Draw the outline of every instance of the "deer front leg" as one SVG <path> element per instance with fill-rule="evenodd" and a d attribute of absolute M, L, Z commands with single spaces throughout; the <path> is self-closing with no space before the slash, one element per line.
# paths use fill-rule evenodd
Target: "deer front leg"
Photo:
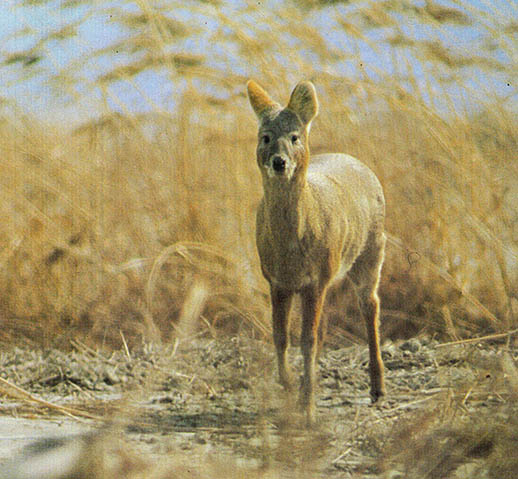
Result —
<path fill-rule="evenodd" d="M 303 317 L 302 322 L 301 348 L 304 364 L 304 375 L 302 381 L 299 402 L 306 416 L 306 422 L 309 427 L 315 423 L 315 402 L 316 362 L 318 346 L 318 333 L 321 313 L 325 297 L 325 290 L 311 286 L 306 288 L 301 292 Z"/>
<path fill-rule="evenodd" d="M 273 337 L 277 355 L 279 378 L 280 382 L 287 391 L 293 390 L 293 377 L 287 362 L 287 350 L 289 343 L 288 337 L 289 327 L 289 317 L 293 296 L 292 292 L 272 286 L 271 289 L 272 315 Z"/>

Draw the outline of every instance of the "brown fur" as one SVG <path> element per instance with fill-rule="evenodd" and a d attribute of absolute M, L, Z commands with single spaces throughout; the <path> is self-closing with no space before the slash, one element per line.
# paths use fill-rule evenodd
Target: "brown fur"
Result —
<path fill-rule="evenodd" d="M 384 395 L 383 369 L 379 341 L 379 300 L 377 292 L 384 255 L 385 238 L 384 229 L 385 203 L 381 186 L 373 172 L 356 159 L 344 154 L 331 154 L 319 155 L 310 160 L 308 138 L 311 122 L 318 112 L 318 103 L 314 86 L 309 82 L 300 82 L 294 90 L 287 107 L 283 109 L 255 82 L 249 81 L 247 86 L 250 102 L 259 120 L 259 142 L 257 148 L 257 161 L 263 177 L 264 196 L 257 213 L 256 239 L 263 273 L 271 288 L 273 335 L 277 352 L 280 381 L 289 391 L 294 387 L 287 361 L 289 317 L 293 296 L 299 294 L 302 300 L 302 324 L 301 347 L 304 360 L 304 374 L 301 387 L 300 402 L 309 425 L 315 421 L 315 367 L 317 352 L 322 344 L 324 334 L 320 319 L 327 289 L 334 282 L 344 280 L 346 274 L 356 287 L 361 311 L 367 326 L 370 357 L 371 397 L 374 402 Z"/>

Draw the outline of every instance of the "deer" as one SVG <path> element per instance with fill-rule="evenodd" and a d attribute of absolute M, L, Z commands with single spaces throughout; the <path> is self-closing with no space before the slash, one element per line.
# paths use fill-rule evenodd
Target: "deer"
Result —
<path fill-rule="evenodd" d="M 288 393 L 294 390 L 293 374 L 288 364 L 290 313 L 294 297 L 299 295 L 301 303 L 301 324 L 300 347 L 303 360 L 303 368 L 298 401 L 308 427 L 314 426 L 316 422 L 315 390 L 317 357 L 322 348 L 326 331 L 325 322 L 321 320 L 326 294 L 331 285 L 352 285 L 358 299 L 359 311 L 366 325 L 369 353 L 370 396 L 373 404 L 385 397 L 384 370 L 380 347 L 379 325 L 380 305 L 378 290 L 386 240 L 384 229 L 385 201 L 382 187 L 377 177 L 366 165 L 350 155 L 339 153 L 321 154 L 311 157 L 308 142 L 311 124 L 320 109 L 314 85 L 308 81 L 299 82 L 292 92 L 286 108 L 274 101 L 262 87 L 252 79 L 247 82 L 248 99 L 259 123 L 256 156 L 262 179 L 263 197 L 256 212 L 256 242 L 262 273 L 269 284 L 272 314 L 272 330 L 277 359 L 279 382 Z"/>

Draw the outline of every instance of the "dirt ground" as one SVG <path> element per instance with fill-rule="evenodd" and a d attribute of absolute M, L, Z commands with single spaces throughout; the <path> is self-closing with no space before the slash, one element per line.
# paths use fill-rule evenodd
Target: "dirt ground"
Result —
<path fill-rule="evenodd" d="M 16 391 L 7 383 L 0 384 L 0 464 L 15 456 L 27 443 L 44 436 L 64 435 L 98 428 L 107 423 L 117 428 L 119 436 L 142 457 L 160 458 L 172 454 L 186 458 L 193 469 L 210 459 L 257 471 L 275 470 L 275 477 L 410 477 L 387 472 L 387 457 L 404 455 L 406 443 L 410 446 L 418 430 L 407 426 L 429 415 L 445 419 L 478 417 L 506 403 L 506 364 L 515 365 L 518 349 L 488 342 L 443 345 L 426 338 L 383 344 L 388 396 L 382 405 L 370 405 L 367 365 L 368 348 L 360 346 L 324 350 L 319 362 L 320 369 L 317 399 L 318 425 L 309 432 L 293 405 L 295 398 L 288 397 L 277 383 L 273 347 L 264 342 L 238 337 L 226 340 L 197 339 L 167 347 L 147 346 L 132 351 L 124 350 L 104 356 L 77 342 L 72 352 L 13 349 L 0 353 L 0 377 L 24 391 Z M 301 360 L 298 348 L 291 348 L 291 361 L 300 373 Z M 62 411 L 36 403 L 36 398 L 68 409 Z"/>

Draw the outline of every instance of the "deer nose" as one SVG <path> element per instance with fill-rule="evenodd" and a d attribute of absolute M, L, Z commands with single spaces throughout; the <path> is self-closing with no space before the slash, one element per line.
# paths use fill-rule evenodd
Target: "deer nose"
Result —
<path fill-rule="evenodd" d="M 281 172 L 285 170 L 286 168 L 286 160 L 281 156 L 274 156 L 273 160 L 272 161 L 272 165 L 273 169 L 277 172 Z"/>

